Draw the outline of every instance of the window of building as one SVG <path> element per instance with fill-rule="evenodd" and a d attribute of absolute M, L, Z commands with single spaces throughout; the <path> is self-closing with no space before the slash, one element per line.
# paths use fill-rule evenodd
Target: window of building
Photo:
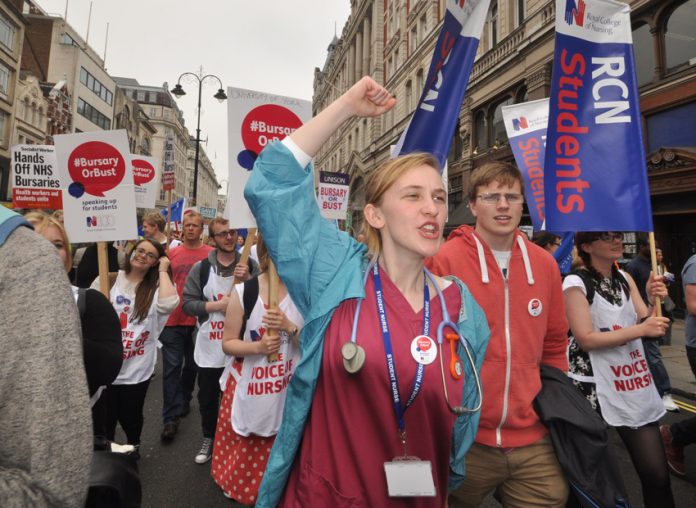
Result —
<path fill-rule="evenodd" d="M 7 127 L 9 116 L 6 112 L 0 110 L 0 146 L 7 146 Z"/>
<path fill-rule="evenodd" d="M 451 164 L 459 160 L 462 156 L 463 146 L 462 139 L 459 133 L 460 131 L 460 121 L 458 120 L 453 133 L 452 140 L 449 151 L 447 161 Z"/>
<path fill-rule="evenodd" d="M 78 102 L 77 113 L 86 118 L 104 130 L 109 130 L 111 127 L 111 120 L 92 106 L 79 97 Z"/>
<path fill-rule="evenodd" d="M 517 0 L 516 3 L 516 26 L 520 26 L 524 23 L 525 15 L 525 0 Z"/>
<path fill-rule="evenodd" d="M 412 81 L 408 80 L 406 83 L 405 88 L 406 114 L 410 114 L 413 108 L 413 100 L 412 93 L 413 95 L 412 85 Z"/>
<path fill-rule="evenodd" d="M 143 91 L 138 91 L 137 94 L 137 101 L 140 102 L 144 102 L 145 100 L 145 92 Z"/>
<path fill-rule="evenodd" d="M 633 49 L 634 53 L 637 82 L 638 87 L 652 81 L 654 75 L 655 65 L 653 37 L 650 31 L 650 25 L 644 24 L 632 32 L 633 41 Z"/>
<path fill-rule="evenodd" d="M 508 143 L 508 138 L 504 123 L 502 112 L 502 107 L 513 103 L 513 98 L 508 97 L 496 105 L 493 110 L 492 121 L 492 141 L 499 146 Z"/>
<path fill-rule="evenodd" d="M 15 39 L 16 29 L 14 25 L 2 15 L 0 15 L 0 43 L 12 52 L 15 46 Z"/>
<path fill-rule="evenodd" d="M 3 64 L 0 63 L 0 96 L 7 98 L 9 91 L 9 85 L 11 73 L 11 70 Z"/>
<path fill-rule="evenodd" d="M 489 12 L 489 23 L 490 47 L 491 49 L 497 45 L 498 39 L 498 8 L 497 1 L 492 1 Z"/>
<path fill-rule="evenodd" d="M 419 21 L 419 38 L 418 36 L 419 41 L 424 41 L 427 36 L 427 15 L 422 15 Z"/>
<path fill-rule="evenodd" d="M 113 93 L 107 89 L 105 85 L 104 85 L 85 69 L 81 67 L 80 74 L 80 82 L 98 96 L 105 102 L 110 105 L 113 103 Z"/>
<path fill-rule="evenodd" d="M 416 51 L 418 44 L 417 27 L 414 26 L 411 30 L 410 33 L 409 44 L 411 54 L 412 53 Z"/>
<path fill-rule="evenodd" d="M 482 150 L 488 150 L 488 144 L 487 121 L 485 111 L 481 110 L 476 113 L 474 122 L 475 136 L 475 149 Z"/>
<path fill-rule="evenodd" d="M 78 43 L 69 35 L 69 34 L 65 33 L 62 36 L 61 43 L 67 45 L 71 45 L 77 47 L 79 47 Z"/>
<path fill-rule="evenodd" d="M 424 76 L 423 71 L 424 70 L 420 69 L 417 71 L 416 78 L 416 94 L 422 94 L 424 87 Z"/>
<path fill-rule="evenodd" d="M 696 0 L 690 0 L 677 8 L 671 15 L 667 23 L 665 35 L 666 62 L 668 70 L 686 63 L 692 64 L 696 64 L 696 41 L 694 23 L 696 20 Z"/>

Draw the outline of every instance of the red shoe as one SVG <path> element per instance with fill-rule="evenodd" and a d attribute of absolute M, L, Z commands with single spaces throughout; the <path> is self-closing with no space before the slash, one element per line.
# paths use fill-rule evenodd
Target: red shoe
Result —
<path fill-rule="evenodd" d="M 660 430 L 665 450 L 668 465 L 670 470 L 675 474 L 683 477 L 686 473 L 684 459 L 684 447 L 674 444 L 672 434 L 669 425 L 661 425 Z"/>

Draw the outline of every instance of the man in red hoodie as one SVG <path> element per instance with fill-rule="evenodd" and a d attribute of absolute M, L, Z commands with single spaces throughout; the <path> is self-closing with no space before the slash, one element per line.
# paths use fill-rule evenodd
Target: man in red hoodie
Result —
<path fill-rule="evenodd" d="M 478 507 L 485 497 L 498 486 L 505 507 L 542 506 L 565 506 L 568 486 L 554 453 L 547 432 L 533 408 L 533 401 L 541 387 L 540 364 L 547 364 L 568 372 L 566 353 L 568 324 L 566 319 L 558 266 L 550 254 L 529 241 L 518 229 L 523 207 L 523 181 L 518 168 L 506 163 L 494 162 L 482 166 L 473 173 L 470 182 L 469 206 L 476 219 L 476 227 L 462 226 L 454 231 L 435 257 L 429 260 L 428 267 L 437 275 L 455 275 L 464 281 L 487 316 L 491 337 L 482 368 L 483 402 L 476 441 L 466 456 L 466 478 L 463 484 L 450 498 L 450 506 Z"/>

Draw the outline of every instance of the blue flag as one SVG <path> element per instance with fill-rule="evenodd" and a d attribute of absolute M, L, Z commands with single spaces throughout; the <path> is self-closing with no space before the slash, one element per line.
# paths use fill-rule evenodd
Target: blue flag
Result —
<path fill-rule="evenodd" d="M 171 217 L 169 218 L 169 222 L 182 222 L 183 218 L 183 213 L 185 206 L 185 198 L 182 198 L 172 203 L 171 208 Z M 167 217 L 168 209 L 164 207 L 160 212 L 165 218 Z"/>
<path fill-rule="evenodd" d="M 609 0 L 556 0 L 556 35 L 545 165 L 545 201 L 547 230 L 556 231 L 653 231 L 653 226 L 633 55 L 630 10 L 629 5 Z"/>
<path fill-rule="evenodd" d="M 444 168 L 476 53 L 490 0 L 447 0 L 442 28 L 437 41 L 424 89 L 410 122 L 397 144 L 395 155 L 405 154 L 418 151 L 430 153 L 436 156 L 440 163 L 441 168 Z"/>

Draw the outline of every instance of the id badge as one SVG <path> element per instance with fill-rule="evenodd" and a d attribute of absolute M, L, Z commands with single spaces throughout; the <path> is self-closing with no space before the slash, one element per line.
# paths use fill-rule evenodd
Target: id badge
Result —
<path fill-rule="evenodd" d="M 432 466 L 430 461 L 413 460 L 397 460 L 384 463 L 389 497 L 436 497 L 436 492 L 432 470 Z"/>

